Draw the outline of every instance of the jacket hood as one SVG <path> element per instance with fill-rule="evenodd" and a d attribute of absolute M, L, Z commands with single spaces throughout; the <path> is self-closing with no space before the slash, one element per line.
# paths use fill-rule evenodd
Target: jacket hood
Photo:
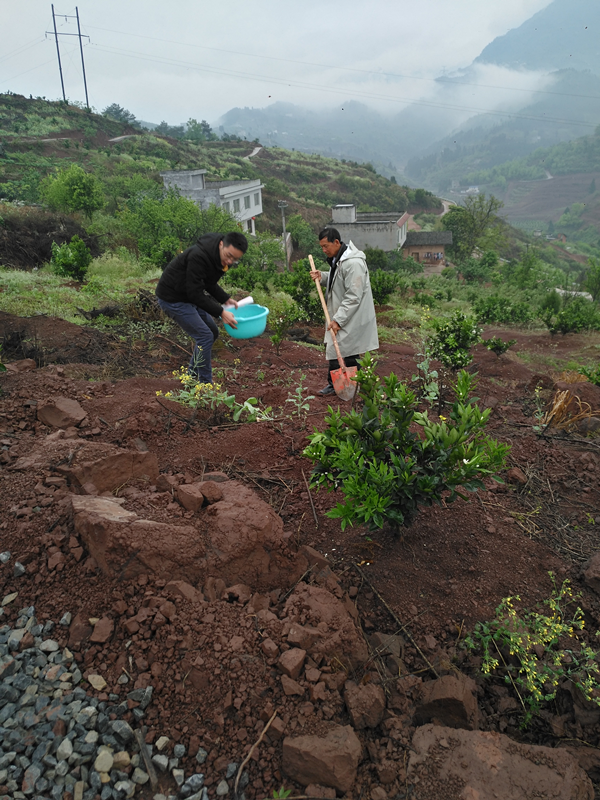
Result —
<path fill-rule="evenodd" d="M 359 250 L 351 241 L 349 241 L 346 249 L 340 258 L 338 264 L 345 260 L 349 258 L 361 258 L 366 261 L 366 257 L 363 251 Z"/>
<path fill-rule="evenodd" d="M 224 237 L 224 234 L 214 233 L 208 233 L 198 238 L 196 244 L 207 253 L 216 269 L 223 273 L 225 272 L 222 266 L 220 257 L 219 246 Z"/>

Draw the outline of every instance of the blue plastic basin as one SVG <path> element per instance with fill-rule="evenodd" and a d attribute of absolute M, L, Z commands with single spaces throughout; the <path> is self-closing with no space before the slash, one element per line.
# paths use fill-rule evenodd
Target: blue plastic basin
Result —
<path fill-rule="evenodd" d="M 269 312 L 268 308 L 255 304 L 250 304 L 237 309 L 231 309 L 237 323 L 238 328 L 234 328 L 229 325 L 224 323 L 224 328 L 233 338 L 242 339 L 252 338 L 260 335 L 265 331 Z"/>

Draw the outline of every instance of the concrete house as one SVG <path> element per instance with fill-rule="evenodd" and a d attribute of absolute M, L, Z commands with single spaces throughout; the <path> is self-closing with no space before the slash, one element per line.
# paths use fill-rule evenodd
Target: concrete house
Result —
<path fill-rule="evenodd" d="M 354 204 L 338 204 L 332 208 L 332 226 L 339 231 L 343 241 L 352 241 L 356 247 L 362 250 L 366 247 L 378 248 L 388 252 L 402 247 L 407 235 L 408 214 L 399 212 L 380 212 L 358 213 Z"/>
<path fill-rule="evenodd" d="M 160 173 L 166 188 L 177 188 L 183 196 L 194 201 L 202 209 L 206 209 L 211 205 L 215 205 L 230 213 L 242 223 L 243 231 L 255 236 L 255 217 L 262 213 L 262 191 L 263 185 L 260 180 L 239 180 L 205 181 L 206 169 L 191 170 L 164 171 Z"/>
<path fill-rule="evenodd" d="M 446 257 L 445 248 L 452 244 L 452 231 L 408 231 L 403 247 L 407 255 L 412 256 L 416 261 L 424 264 L 424 266 L 446 266 Z"/>

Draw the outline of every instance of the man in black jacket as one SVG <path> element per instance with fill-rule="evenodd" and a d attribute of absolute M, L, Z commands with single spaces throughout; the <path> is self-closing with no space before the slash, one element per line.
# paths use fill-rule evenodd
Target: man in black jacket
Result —
<path fill-rule="evenodd" d="M 201 382 L 212 383 L 211 351 L 218 334 L 218 329 L 213 317 L 220 317 L 224 323 L 237 327 L 234 315 L 222 306 L 228 300 L 235 308 L 238 304 L 217 284 L 231 265 L 236 265 L 246 252 L 248 245 L 246 237 L 237 231 L 225 235 L 214 233 L 204 235 L 192 246 L 178 255 L 166 266 L 156 289 L 158 302 L 163 311 L 194 339 L 196 344 L 190 363 L 190 372 L 196 375 Z"/>

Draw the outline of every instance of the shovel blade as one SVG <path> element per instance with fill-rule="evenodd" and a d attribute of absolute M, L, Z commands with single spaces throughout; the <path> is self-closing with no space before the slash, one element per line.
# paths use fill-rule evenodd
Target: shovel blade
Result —
<path fill-rule="evenodd" d="M 331 376 L 334 389 L 338 397 L 343 400 L 349 402 L 354 398 L 357 388 L 357 384 L 354 379 L 357 373 L 357 367 L 347 367 L 345 373 L 342 368 L 332 371 Z"/>

